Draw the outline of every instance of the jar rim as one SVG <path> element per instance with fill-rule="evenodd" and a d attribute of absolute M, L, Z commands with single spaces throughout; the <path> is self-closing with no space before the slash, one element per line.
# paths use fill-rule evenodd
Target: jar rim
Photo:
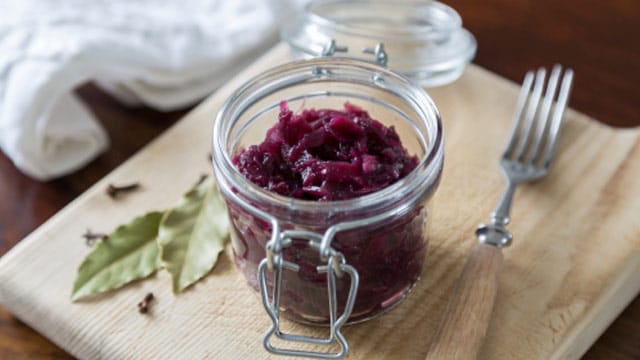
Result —
<path fill-rule="evenodd" d="M 383 211 L 402 206 L 411 206 L 411 202 L 404 204 L 389 201 L 390 198 L 395 198 L 399 190 L 405 189 L 416 198 L 425 193 L 437 183 L 442 168 L 444 147 L 443 130 L 439 113 L 432 100 L 424 90 L 395 72 L 378 65 L 351 58 L 330 57 L 294 61 L 274 67 L 248 80 L 229 96 L 217 114 L 213 130 L 212 149 L 212 158 L 214 170 L 220 189 L 224 192 L 232 192 L 241 195 L 241 199 L 277 207 L 282 207 L 299 212 L 321 212 L 336 213 L 364 209 L 369 212 Z M 402 85 L 397 95 L 403 95 L 403 100 L 411 103 L 413 110 L 419 110 L 419 120 L 435 130 L 429 135 L 428 146 L 415 169 L 401 179 L 386 187 L 366 195 L 344 200 L 324 201 L 316 201 L 292 198 L 269 191 L 249 181 L 233 164 L 231 155 L 226 148 L 226 138 L 234 125 L 230 121 L 235 121 L 248 106 L 243 109 L 238 109 L 239 103 L 245 100 L 257 86 L 270 83 L 286 74 L 298 73 L 307 74 L 299 77 L 292 82 L 279 84 L 280 89 L 309 79 L 313 70 L 325 66 L 338 66 L 343 69 L 350 69 L 359 72 L 384 76 L 397 82 Z M 372 81 L 371 86 L 376 86 Z"/>

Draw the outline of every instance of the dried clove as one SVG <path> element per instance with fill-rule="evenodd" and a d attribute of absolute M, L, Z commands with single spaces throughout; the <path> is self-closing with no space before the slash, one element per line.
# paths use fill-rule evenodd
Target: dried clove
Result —
<path fill-rule="evenodd" d="M 138 303 L 138 311 L 142 314 L 144 314 L 148 313 L 150 303 L 154 298 L 154 294 L 150 292 L 145 295 L 145 296 L 142 301 Z"/>
<path fill-rule="evenodd" d="M 112 184 L 109 184 L 106 190 L 107 195 L 111 197 L 113 199 L 117 198 L 120 194 L 137 190 L 140 186 L 139 182 L 135 182 L 133 183 L 128 185 L 120 186 L 116 186 Z"/>
<path fill-rule="evenodd" d="M 208 175 L 206 174 L 201 174 L 199 179 L 196 184 L 197 185 L 199 185 L 203 183 L 208 177 Z"/>
<path fill-rule="evenodd" d="M 94 233 L 89 229 L 88 228 L 82 236 L 85 239 L 86 245 L 91 247 L 95 245 L 96 241 L 101 240 L 103 241 L 108 239 L 108 235 L 103 233 Z"/>

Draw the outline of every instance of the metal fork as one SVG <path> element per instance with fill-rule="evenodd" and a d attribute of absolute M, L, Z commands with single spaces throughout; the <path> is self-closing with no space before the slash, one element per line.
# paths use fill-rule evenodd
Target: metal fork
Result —
<path fill-rule="evenodd" d="M 510 222 L 509 215 L 512 201 L 517 185 L 539 179 L 547 174 L 553 158 L 564 112 L 569 98 L 574 73 L 570 68 L 565 71 L 558 91 L 562 67 L 556 64 L 551 71 L 544 96 L 542 94 L 545 86 L 546 70 L 542 68 L 535 73 L 529 71 L 525 77 L 517 103 L 510 138 L 500 161 L 501 168 L 506 180 L 506 189 L 491 216 L 491 223 L 478 226 L 476 233 L 478 242 L 473 248 L 458 280 L 440 325 L 433 339 L 426 359 L 474 359 L 484 339 L 495 299 L 498 283 L 498 276 L 503 260 L 501 248 L 510 245 L 513 236 L 505 227 Z"/>

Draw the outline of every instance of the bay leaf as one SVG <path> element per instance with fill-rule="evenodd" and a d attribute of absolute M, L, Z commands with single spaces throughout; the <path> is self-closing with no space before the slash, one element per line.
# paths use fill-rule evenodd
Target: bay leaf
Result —
<path fill-rule="evenodd" d="M 158 243 L 160 247 L 160 258 L 164 267 L 168 270 L 172 278 L 173 291 L 177 293 L 183 290 L 208 273 L 216 263 L 219 254 L 223 249 L 229 233 L 229 223 L 224 202 L 215 185 L 213 179 L 209 177 L 199 183 L 182 197 L 178 205 L 166 213 L 161 222 L 158 237 Z"/>
<path fill-rule="evenodd" d="M 164 212 L 151 212 L 134 219 L 129 223 L 118 227 L 113 231 L 105 241 L 99 242 L 83 261 L 78 270 L 71 297 L 72 301 L 118 288 L 132 281 L 144 278 L 154 273 L 160 266 L 158 246 L 156 242 L 159 225 Z"/>

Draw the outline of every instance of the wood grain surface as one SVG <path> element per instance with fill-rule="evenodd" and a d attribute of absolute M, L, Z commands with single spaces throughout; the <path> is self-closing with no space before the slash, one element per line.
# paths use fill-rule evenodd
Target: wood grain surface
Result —
<path fill-rule="evenodd" d="M 640 43 L 632 40 L 640 38 L 637 21 L 640 16 L 640 3 L 631 0 L 614 0 L 606 2 L 560 1 L 521 1 L 497 0 L 480 2 L 471 0 L 448 1 L 461 14 L 466 25 L 478 38 L 479 48 L 475 63 L 518 82 L 526 70 L 539 65 L 550 65 L 557 61 L 575 68 L 577 76 L 571 103 L 572 107 L 609 124 L 624 126 L 640 126 L 640 106 L 636 87 L 640 80 Z M 79 93 L 108 130 L 113 143 L 111 149 L 84 169 L 59 180 L 43 183 L 32 180 L 19 173 L 5 156 L 0 153 L 0 190 L 3 200 L 0 204 L 0 255 L 4 253 L 69 202 L 180 118 L 184 112 L 160 113 L 143 108 L 126 108 L 93 87 L 88 85 L 80 88 Z M 587 353 L 585 358 L 592 359 L 615 358 L 632 360 L 640 356 L 640 299 L 636 298 Z M 0 358 L 67 358 L 66 353 L 24 325 L 0 308 Z"/>
<path fill-rule="evenodd" d="M 269 323 L 256 295 L 233 268 L 229 246 L 216 269 L 201 282 L 180 296 L 172 296 L 167 272 L 92 300 L 73 305 L 69 300 L 69 293 L 78 263 L 89 250 L 84 244 L 71 240 L 89 226 L 110 229 L 136 215 L 154 209 L 168 208 L 210 166 L 204 156 L 209 146 L 212 119 L 229 92 L 258 71 L 287 59 L 287 49 L 284 43 L 232 81 L 169 130 L 66 207 L 0 259 L 0 302 L 30 325 L 79 358 L 221 358 L 273 358 L 263 351 L 260 338 Z M 483 359 L 548 358 L 575 359 L 582 355 L 605 328 L 640 290 L 640 226 L 635 215 L 640 211 L 640 161 L 640 128 L 616 131 L 572 110 L 568 111 L 554 167 L 544 181 L 518 189 L 510 228 L 516 240 L 507 250 L 492 319 L 479 357 Z M 351 359 L 424 359 L 429 338 L 434 334 L 454 283 L 474 242 L 468 241 L 477 223 L 485 221 L 505 185 L 495 164 L 509 130 L 518 86 L 474 65 L 454 84 L 429 91 L 441 110 L 445 130 L 447 158 L 440 187 L 430 205 L 430 250 L 422 278 L 402 305 L 382 317 L 343 330 L 352 347 Z M 108 183 L 134 180 L 142 182 L 143 190 L 114 202 L 104 193 Z M 157 298 L 149 317 L 138 314 L 134 306 L 150 290 Z M 326 330 L 285 322 L 286 331 L 321 337 Z"/>
<path fill-rule="evenodd" d="M 476 358 L 484 342 L 492 314 L 503 264 L 503 250 L 492 245 L 477 242 L 472 248 L 459 277 L 456 281 L 440 323 L 432 339 L 425 360 L 438 360 L 442 359 L 463 360 Z"/>

